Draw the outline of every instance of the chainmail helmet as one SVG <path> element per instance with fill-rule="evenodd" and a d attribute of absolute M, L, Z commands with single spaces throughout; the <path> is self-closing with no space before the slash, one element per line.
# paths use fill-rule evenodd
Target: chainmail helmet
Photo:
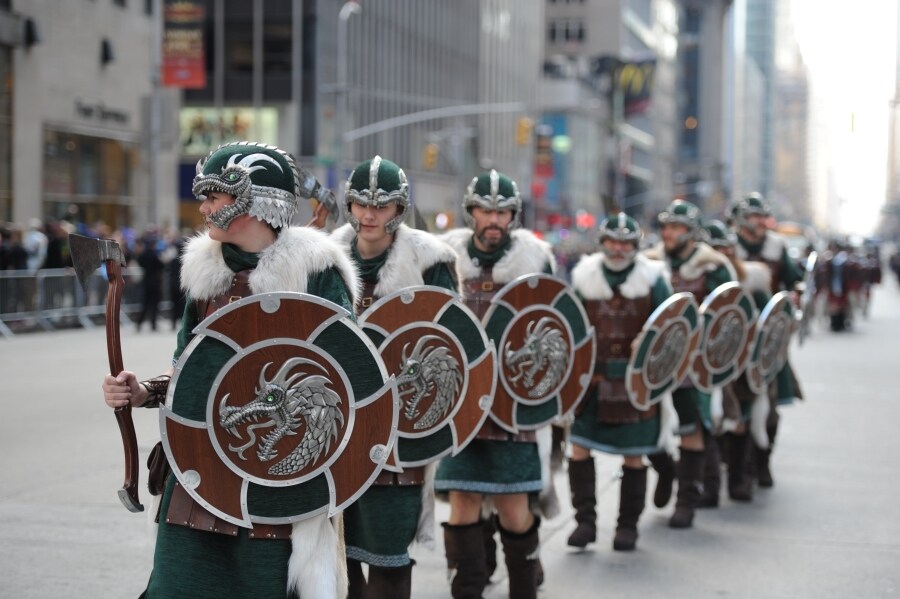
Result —
<path fill-rule="evenodd" d="M 734 232 L 729 229 L 726 224 L 719 220 L 713 220 L 706 223 L 703 228 L 703 240 L 709 245 L 715 248 L 723 248 L 735 246 L 737 243 L 737 238 Z"/>
<path fill-rule="evenodd" d="M 742 227 L 748 225 L 747 217 L 751 215 L 771 216 L 771 211 L 770 206 L 761 194 L 754 192 L 749 194 L 742 199 L 733 204 L 731 208 L 731 217 L 737 226 Z"/>
<path fill-rule="evenodd" d="M 209 193 L 216 192 L 233 195 L 235 202 L 210 215 L 209 220 L 216 227 L 225 231 L 235 218 L 247 214 L 269 224 L 276 229 L 290 226 L 301 194 L 299 173 L 292 157 L 279 148 L 265 144 L 245 141 L 221 145 L 197 163 L 191 192 L 202 201 Z"/>
<path fill-rule="evenodd" d="M 355 203 L 364 206 L 382 207 L 396 203 L 400 208 L 397 215 L 385 224 L 385 232 L 390 234 L 397 230 L 404 219 L 409 205 L 409 193 L 407 179 L 403 170 L 393 162 L 376 155 L 373 159 L 361 163 L 353 170 L 345 185 L 344 210 L 346 219 L 357 232 L 360 228 L 360 221 L 352 215 L 351 204 Z"/>
<path fill-rule="evenodd" d="M 466 191 L 463 204 L 464 211 L 463 215 L 466 223 L 470 227 L 475 227 L 475 221 L 471 214 L 471 209 L 477 206 L 487 210 L 511 210 L 513 214 L 509 227 L 510 230 L 519 227 L 521 223 L 522 200 L 515 182 L 507 176 L 492 169 L 488 172 L 473 178 Z"/>
<path fill-rule="evenodd" d="M 643 234 L 641 228 L 635 219 L 622 212 L 617 213 L 619 214 L 612 215 L 601 222 L 599 229 L 599 235 L 600 251 L 606 254 L 606 250 L 603 244 L 604 240 L 609 239 L 631 242 L 633 245 L 633 250 L 626 257 L 628 263 L 632 262 L 636 256 L 640 241 Z"/>

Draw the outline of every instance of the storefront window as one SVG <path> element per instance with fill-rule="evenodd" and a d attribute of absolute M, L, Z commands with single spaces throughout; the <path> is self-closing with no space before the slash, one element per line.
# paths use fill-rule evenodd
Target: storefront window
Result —
<path fill-rule="evenodd" d="M 136 163 L 137 149 L 135 145 L 117 140 L 88 136 L 47 129 L 45 133 L 44 152 L 44 210 L 47 217 L 93 224 L 100 220 L 113 227 L 129 224 L 134 197 L 132 169 Z"/>

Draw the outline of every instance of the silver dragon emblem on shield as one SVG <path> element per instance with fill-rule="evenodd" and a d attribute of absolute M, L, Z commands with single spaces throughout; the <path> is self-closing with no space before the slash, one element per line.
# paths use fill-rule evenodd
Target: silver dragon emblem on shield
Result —
<path fill-rule="evenodd" d="M 511 349 L 511 342 L 507 342 L 505 350 L 505 361 L 514 373 L 509 379 L 511 383 L 521 383 L 528 389 L 528 396 L 533 399 L 543 397 L 558 385 L 567 371 L 569 362 L 569 348 L 564 332 L 554 318 L 544 317 L 536 321 L 529 322 L 526 328 L 523 344 L 516 349 Z M 538 381 L 534 379 L 543 372 L 543 376 Z"/>
<path fill-rule="evenodd" d="M 429 428 L 448 414 L 460 392 L 463 380 L 459 362 L 441 337 L 434 335 L 425 335 L 418 340 L 408 353 L 410 343 L 404 345 L 399 373 L 396 377 L 400 396 L 404 403 L 403 416 L 406 420 L 415 421 L 412 428 L 420 430 Z M 420 403 L 429 393 L 434 395 L 433 401 L 423 415 L 419 409 Z"/>
<path fill-rule="evenodd" d="M 261 369 L 254 399 L 241 407 L 226 405 L 230 394 L 223 397 L 219 406 L 220 425 L 237 438 L 241 438 L 236 426 L 252 420 L 254 424 L 247 426 L 248 441 L 240 446 L 229 445 L 228 449 L 238 454 L 239 458 L 245 460 L 244 451 L 256 444 L 256 429 L 272 428 L 260 441 L 257 448 L 257 456 L 262 463 L 278 458 L 276 445 L 288 435 L 295 435 L 304 422 L 306 427 L 301 441 L 286 457 L 268 469 L 270 475 L 290 475 L 317 461 L 323 451 L 327 452 L 338 433 L 338 428 L 344 426 L 344 416 L 339 409 L 340 397 L 333 389 L 327 376 L 295 371 L 296 366 L 312 366 L 324 373 L 326 372 L 313 361 L 301 358 L 291 358 L 283 363 L 271 379 L 266 379 L 266 373 L 272 363 L 268 363 Z"/>

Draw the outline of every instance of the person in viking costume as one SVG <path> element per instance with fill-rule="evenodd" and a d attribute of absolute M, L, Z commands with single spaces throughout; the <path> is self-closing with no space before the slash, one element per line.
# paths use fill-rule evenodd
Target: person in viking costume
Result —
<path fill-rule="evenodd" d="M 753 500 L 753 480 L 748 474 L 746 464 L 751 448 L 751 433 L 758 444 L 763 446 L 768 442 L 765 428 L 769 405 L 768 395 L 754 393 L 748 385 L 746 374 L 742 374 L 738 379 L 724 386 L 721 392 L 721 410 L 713 409 L 714 414 L 720 414 L 717 430 L 718 440 L 727 468 L 727 488 L 729 499 L 745 503 Z M 704 224 L 704 240 L 711 246 L 729 258 L 741 284 L 751 295 L 757 310 L 762 310 L 771 297 L 770 271 L 767 265 L 761 262 L 745 262 L 736 256 L 737 237 L 722 221 L 714 220 Z M 721 458 L 719 453 L 708 454 L 704 472 L 704 492 L 701 505 L 718 505 L 719 497 Z"/>
<path fill-rule="evenodd" d="M 619 512 L 613 547 L 617 551 L 635 550 L 638 535 L 637 524 L 645 504 L 648 471 L 642 456 L 659 455 L 671 439 L 674 414 L 669 398 L 645 411 L 636 409 L 628 398 L 625 380 L 626 368 L 636 339 L 653 311 L 673 294 L 663 262 L 649 259 L 637 252 L 643 232 L 637 222 L 624 212 L 606 218 L 600 225 L 599 252 L 583 256 L 572 270 L 572 285 L 583 304 L 597 336 L 597 350 L 593 383 L 570 430 L 571 453 L 568 470 L 576 527 L 567 540 L 570 546 L 583 548 L 596 540 L 596 472 L 591 450 L 623 456 Z"/>
<path fill-rule="evenodd" d="M 392 161 L 377 156 L 356 166 L 346 184 L 344 213 L 347 223 L 333 232 L 332 236 L 344 249 L 358 268 L 363 287 L 358 309 L 361 314 L 381 297 L 412 286 L 433 285 L 458 293 L 458 277 L 456 273 L 456 252 L 448 245 L 427 232 L 411 228 L 403 223 L 410 208 L 409 188 L 404 171 Z M 433 500 L 432 486 L 426 484 L 426 466 L 404 468 L 402 473 L 384 471 L 362 497 L 345 511 L 345 533 L 351 598 L 386 599 L 410 598 L 412 562 L 407 549 L 416 538 L 423 507 Z M 362 571 L 362 562 L 368 564 L 368 582 Z"/>
<path fill-rule="evenodd" d="M 175 364 L 192 339 L 196 325 L 234 300 L 254 294 L 286 291 L 311 293 L 351 311 L 356 297 L 357 280 L 353 264 L 340 247 L 323 233 L 312 228 L 291 226 L 301 194 L 300 174 L 291 156 L 278 148 L 260 143 L 238 142 L 220 146 L 199 162 L 192 187 L 208 229 L 189 240 L 184 256 L 181 280 L 187 299 L 173 360 Z M 164 484 L 160 506 L 153 568 L 144 597 L 285 597 L 307 599 L 345 597 L 347 584 L 339 517 L 332 521 L 323 514 L 296 523 L 240 528 L 207 513 L 170 474 Z M 165 400 L 172 369 L 164 375 L 140 383 L 134 373 L 126 370 L 117 377 L 105 376 L 102 386 L 106 403 L 113 408 L 129 404 L 135 407 L 158 407 Z M 180 371 L 178 386 L 189 385 L 190 379 L 206 379 L 218 366 L 214 354 L 198 345 L 190 357 L 193 368 Z M 207 399 L 197 392 L 197 403 Z"/>
<path fill-rule="evenodd" d="M 786 241 L 782 236 L 768 228 L 767 223 L 772 214 L 768 202 L 758 193 L 751 193 L 733 205 L 731 211 L 732 223 L 738 238 L 736 256 L 746 262 L 761 262 L 767 265 L 771 273 L 771 294 L 784 290 L 793 293 L 797 284 L 803 280 L 803 274 L 796 263 L 790 258 Z M 795 399 L 802 399 L 803 395 L 798 381 L 789 362 L 786 362 L 784 367 L 778 374 L 770 394 L 771 405 L 767 425 L 769 446 L 756 446 L 751 466 L 759 486 L 766 488 L 774 485 L 770 467 L 770 457 L 777 433 L 779 418 L 777 406 L 793 403 Z"/>
<path fill-rule="evenodd" d="M 489 577 L 485 538 L 491 531 L 490 524 L 482 518 L 483 498 L 490 497 L 494 507 L 509 576 L 510 596 L 517 598 L 535 597 L 538 580 L 539 517 L 530 510 L 529 494 L 537 495 L 543 489 L 541 463 L 534 430 L 510 434 L 490 417 L 481 428 L 475 440 L 456 456 L 443 459 L 437 469 L 435 491 L 449 493 L 451 511 L 449 521 L 443 524 L 446 555 L 451 576 L 451 593 L 454 598 L 480 597 Z M 555 262 L 550 245 L 536 237 L 531 231 L 521 228 L 522 203 L 515 181 L 492 169 L 472 179 L 464 197 L 463 214 L 468 227 L 452 230 L 442 236 L 459 254 L 458 264 L 467 306 L 481 319 L 487 312 L 492 298 L 505 284 L 523 275 L 554 272 Z"/>
<path fill-rule="evenodd" d="M 724 283 L 736 280 L 737 276 L 728 258 L 701 240 L 702 232 L 700 209 L 692 203 L 682 200 L 675 200 L 657 217 L 661 227 L 662 243 L 643 252 L 648 258 L 665 261 L 670 274 L 671 283 L 675 292 L 692 292 L 697 304 L 701 304 L 708 294 Z M 718 447 L 709 439 L 712 426 L 710 395 L 697 389 L 688 377 L 673 393 L 674 405 L 679 417 L 680 455 L 677 467 L 678 489 L 674 513 L 668 522 L 671 528 L 688 528 L 692 526 L 695 510 L 699 506 L 704 489 L 703 474 L 707 453 L 714 462 Z M 718 486 L 714 494 L 718 497 Z"/>

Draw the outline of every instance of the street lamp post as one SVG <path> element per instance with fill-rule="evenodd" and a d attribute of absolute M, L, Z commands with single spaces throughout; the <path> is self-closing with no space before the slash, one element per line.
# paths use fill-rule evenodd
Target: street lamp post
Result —
<path fill-rule="evenodd" d="M 346 127 L 348 90 L 347 25 L 350 16 L 361 13 L 361 6 L 357 0 L 349 0 L 344 3 L 339 13 L 337 36 L 337 84 L 338 102 L 336 120 L 336 138 L 335 159 L 338 177 L 342 176 L 343 170 L 343 141 L 344 131 Z"/>

